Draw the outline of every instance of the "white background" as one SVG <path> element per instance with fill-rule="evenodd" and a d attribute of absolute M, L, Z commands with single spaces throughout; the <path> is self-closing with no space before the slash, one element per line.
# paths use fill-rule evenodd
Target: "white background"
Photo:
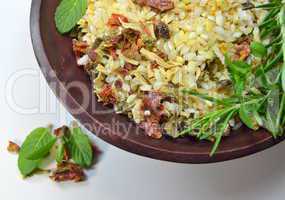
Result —
<path fill-rule="evenodd" d="M 159 199 L 168 200 L 204 200 L 208 199 L 219 200 L 254 199 L 252 200 L 284 199 L 285 193 L 285 144 L 280 144 L 264 152 L 249 157 L 217 164 L 199 165 L 178 164 L 153 160 L 137 156 L 105 144 L 94 138 L 104 148 L 104 155 L 96 169 L 90 172 L 89 181 L 78 184 L 60 184 L 54 183 L 45 176 L 39 176 L 23 181 L 17 170 L 17 157 L 6 152 L 6 148 L 8 140 L 22 141 L 31 129 L 51 123 L 59 124 L 68 119 L 64 110 L 60 107 L 55 98 L 50 92 L 40 74 L 32 49 L 29 33 L 29 13 L 31 0 L 11 0 L 2 2 L 0 16 L 1 22 L 0 41 L 0 56 L 1 60 L 0 83 L 0 161 L 0 200 L 18 200 L 22 199 L 37 200 L 75 200 L 79 199 L 90 200 L 155 200 Z M 33 113 L 29 114 L 20 113 L 17 109 L 25 107 Z M 10 82 L 14 82 L 14 87 L 10 87 Z M 18 74 L 22 75 L 17 79 Z"/>

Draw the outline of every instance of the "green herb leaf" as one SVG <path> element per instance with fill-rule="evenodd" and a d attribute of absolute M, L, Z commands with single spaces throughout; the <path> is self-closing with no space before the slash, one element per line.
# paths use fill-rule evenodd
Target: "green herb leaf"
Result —
<path fill-rule="evenodd" d="M 249 75 L 251 71 L 251 66 L 248 64 L 242 61 L 233 61 L 233 62 L 229 59 L 227 55 L 226 56 L 226 64 L 228 67 L 229 72 L 232 80 L 234 89 L 237 96 L 242 96 L 242 94 L 245 89 L 246 82 Z"/>
<path fill-rule="evenodd" d="M 263 57 L 267 55 L 267 50 L 265 46 L 261 43 L 257 42 L 253 42 L 250 47 L 251 51 L 251 52 L 254 56 L 262 58 Z"/>
<path fill-rule="evenodd" d="M 37 128 L 30 133 L 25 140 L 23 146 L 28 146 L 29 148 L 20 149 L 23 156 L 27 159 L 32 160 L 37 160 L 42 158 L 47 155 L 52 147 L 55 143 L 56 142 L 56 138 L 52 135 L 50 129 L 48 128 Z"/>
<path fill-rule="evenodd" d="M 283 90 L 285 93 L 285 63 L 284 63 L 282 68 L 281 75 L 281 81 Z"/>
<path fill-rule="evenodd" d="M 31 175 L 38 167 L 41 162 L 41 160 L 29 160 L 24 157 L 20 151 L 18 159 L 18 167 L 21 173 L 24 177 Z"/>
<path fill-rule="evenodd" d="M 59 32 L 63 34 L 68 32 L 72 30 L 76 25 L 81 18 L 85 15 L 87 8 L 88 4 L 88 0 L 62 0 L 56 10 L 55 16 L 55 20 L 56 26 Z"/>
<path fill-rule="evenodd" d="M 270 91 L 269 98 L 268 96 L 267 103 L 266 114 L 264 120 L 264 124 L 266 129 L 271 132 L 274 137 L 277 137 L 279 133 L 280 124 L 276 123 L 278 122 L 277 117 L 278 119 L 278 114 L 280 109 L 279 100 L 279 90 L 277 89 L 272 89 L 274 90 Z"/>
<path fill-rule="evenodd" d="M 64 144 L 60 143 L 57 149 L 56 154 L 56 162 L 60 164 L 62 163 L 64 156 L 64 147 L 65 149 Z"/>
<path fill-rule="evenodd" d="M 260 127 L 259 126 L 254 116 L 254 112 L 257 112 L 254 105 L 250 104 L 241 104 L 239 111 L 239 116 L 242 121 L 247 127 L 251 129 L 256 130 Z"/>
<path fill-rule="evenodd" d="M 71 134 L 68 142 L 69 150 L 71 154 L 71 158 L 73 159 L 75 163 L 83 167 L 89 167 L 92 165 L 93 157 L 93 152 L 91 144 L 91 142 L 86 134 L 84 134 L 82 130 L 78 127 L 71 129 Z"/>

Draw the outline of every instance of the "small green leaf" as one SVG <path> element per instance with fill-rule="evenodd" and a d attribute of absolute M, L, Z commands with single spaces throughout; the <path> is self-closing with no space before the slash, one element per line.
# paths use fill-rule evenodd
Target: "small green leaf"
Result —
<path fill-rule="evenodd" d="M 31 175 L 38 167 L 41 162 L 41 160 L 29 160 L 24 157 L 21 153 L 21 151 L 18 158 L 18 167 L 21 173 L 24 177 Z"/>
<path fill-rule="evenodd" d="M 63 34 L 68 32 L 72 30 L 76 25 L 81 18 L 85 15 L 88 5 L 88 1 L 86 0 L 62 0 L 56 10 L 55 16 L 55 20 L 56 26 L 59 32 Z"/>
<path fill-rule="evenodd" d="M 37 128 L 30 133 L 25 140 L 23 146 L 25 147 L 27 146 L 28 148 L 21 149 L 21 152 L 23 156 L 27 159 L 32 160 L 37 160 L 42 158 L 47 155 L 52 147 L 55 143 L 56 142 L 56 138 L 52 135 L 50 129 L 48 128 Z"/>
<path fill-rule="evenodd" d="M 59 144 L 59 145 L 56 152 L 56 162 L 60 164 L 61 163 L 62 163 L 64 156 L 64 147 L 65 149 L 64 144 L 60 143 L 62 144 Z"/>
<path fill-rule="evenodd" d="M 231 79 L 232 80 L 234 89 L 237 96 L 241 96 L 244 90 L 245 90 L 246 82 L 251 71 L 251 66 L 248 64 L 242 61 L 233 61 L 233 62 L 229 59 L 227 55 L 226 56 L 226 64 L 228 67 Z"/>
<path fill-rule="evenodd" d="M 86 134 L 84 134 L 82 130 L 78 127 L 71 129 L 71 133 L 68 146 L 71 154 L 71 156 L 75 163 L 83 167 L 89 167 L 92 165 L 93 157 L 93 152 L 91 144 L 91 142 Z"/>
<path fill-rule="evenodd" d="M 257 42 L 253 42 L 250 47 L 251 51 L 251 52 L 255 57 L 259 57 L 261 58 L 267 55 L 267 50 L 265 46 L 261 43 Z"/>
<path fill-rule="evenodd" d="M 256 130 L 259 128 L 258 124 L 254 116 L 254 112 L 256 112 L 254 108 L 254 105 L 248 104 L 250 105 L 244 104 L 243 103 L 240 107 L 239 112 L 239 116 L 242 121 L 247 127 L 251 129 Z"/>
<path fill-rule="evenodd" d="M 266 129 L 271 132 L 274 137 L 277 137 L 279 133 L 280 124 L 277 124 L 278 120 L 278 114 L 280 109 L 279 100 L 279 93 L 278 89 L 275 89 L 271 91 L 270 90 L 270 94 L 267 100 L 267 105 L 265 117 L 264 124 Z"/>

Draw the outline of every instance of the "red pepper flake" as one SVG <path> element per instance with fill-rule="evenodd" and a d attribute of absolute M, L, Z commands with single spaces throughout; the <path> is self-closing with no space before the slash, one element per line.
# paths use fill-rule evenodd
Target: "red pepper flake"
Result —
<path fill-rule="evenodd" d="M 20 146 L 15 143 L 11 141 L 9 141 L 9 144 L 7 148 L 8 152 L 13 153 L 18 153 L 20 150 Z"/>
<path fill-rule="evenodd" d="M 113 13 L 109 19 L 107 23 L 108 26 L 112 28 L 117 28 L 122 25 L 122 22 L 128 23 L 129 22 L 127 17 L 124 16 L 120 14 L 115 14 Z"/>
<path fill-rule="evenodd" d="M 117 100 L 114 92 L 111 85 L 109 84 L 105 84 L 102 89 L 100 93 L 98 94 L 101 98 L 104 103 L 107 104 L 115 104 Z"/>
<path fill-rule="evenodd" d="M 71 181 L 78 182 L 84 181 L 86 177 L 84 172 L 82 168 L 78 165 L 70 162 L 64 162 L 62 163 L 57 165 L 57 169 L 54 171 L 50 177 L 53 180 L 57 182 Z"/>

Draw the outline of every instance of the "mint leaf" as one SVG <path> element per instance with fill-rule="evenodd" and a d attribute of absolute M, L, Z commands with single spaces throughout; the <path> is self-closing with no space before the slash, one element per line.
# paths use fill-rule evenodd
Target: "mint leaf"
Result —
<path fill-rule="evenodd" d="M 55 20 L 56 26 L 59 32 L 63 34 L 68 32 L 72 30 L 76 25 L 81 18 L 85 15 L 88 5 L 88 1 L 86 0 L 62 0 L 59 6 L 57 7 L 55 15 Z"/>
<path fill-rule="evenodd" d="M 69 150 L 71 154 L 71 158 L 73 159 L 75 163 L 83 167 L 89 167 L 92 165 L 93 157 L 93 152 L 92 148 L 91 143 L 87 135 L 84 134 L 82 130 L 78 127 L 71 129 L 71 134 L 69 140 L 68 139 L 68 144 Z"/>
<path fill-rule="evenodd" d="M 25 140 L 23 146 L 28 148 L 25 148 L 21 149 L 21 153 L 26 159 L 31 160 L 37 160 L 42 158 L 47 155 L 52 147 L 55 143 L 56 142 L 56 138 L 52 135 L 50 129 L 48 128 L 37 128 L 30 133 Z"/>
<path fill-rule="evenodd" d="M 18 167 L 21 173 L 24 177 L 31 175 L 38 167 L 41 162 L 41 160 L 29 160 L 24 157 L 21 153 L 21 151 L 18 158 Z"/>

